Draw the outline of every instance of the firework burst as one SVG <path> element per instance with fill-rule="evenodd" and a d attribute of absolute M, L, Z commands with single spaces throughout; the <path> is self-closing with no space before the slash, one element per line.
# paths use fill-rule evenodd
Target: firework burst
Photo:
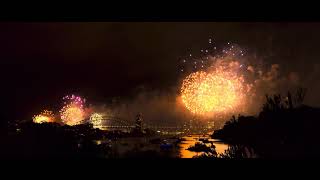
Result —
<path fill-rule="evenodd" d="M 196 72 L 191 74 L 184 79 L 181 90 L 182 100 L 186 107 L 192 112 L 196 114 L 203 114 L 215 112 L 215 113 L 228 112 L 241 107 L 245 99 L 245 87 L 244 82 L 242 77 L 237 76 L 231 72 L 218 69 L 209 73 L 202 71 Z"/>
<path fill-rule="evenodd" d="M 93 125 L 96 129 L 97 128 L 101 127 L 102 123 L 103 116 L 101 114 L 97 113 L 93 113 L 90 117 L 90 121 Z"/>
<path fill-rule="evenodd" d="M 181 90 L 181 98 L 184 105 L 191 113 L 198 115 L 213 115 L 218 116 L 230 113 L 241 113 L 245 111 L 250 98 L 248 94 L 253 94 L 253 85 L 246 81 L 245 74 L 248 70 L 244 57 L 244 51 L 236 45 L 229 42 L 222 48 L 218 48 L 211 38 L 209 42 L 210 47 L 201 50 L 200 55 L 187 58 L 182 60 L 183 66 L 181 70 L 184 74 L 185 77 L 182 83 Z M 253 70 L 250 67 L 249 70 Z"/>
<path fill-rule="evenodd" d="M 82 99 L 81 97 L 73 95 L 69 96 L 66 96 L 63 98 L 64 102 L 64 106 L 60 111 L 60 113 L 61 119 L 64 124 L 71 125 L 76 125 L 80 123 L 85 117 L 85 112 L 84 107 L 85 99 Z"/>
<path fill-rule="evenodd" d="M 44 111 L 39 114 L 40 115 L 35 115 L 33 118 L 33 122 L 36 123 L 46 123 L 53 122 L 55 121 L 53 112 L 52 111 L 44 110 Z"/>

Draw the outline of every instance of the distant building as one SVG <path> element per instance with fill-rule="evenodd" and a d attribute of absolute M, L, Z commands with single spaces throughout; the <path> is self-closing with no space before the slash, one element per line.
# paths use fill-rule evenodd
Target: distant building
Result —
<path fill-rule="evenodd" d="M 143 120 L 142 119 L 142 115 L 139 113 L 136 117 L 135 122 L 135 126 L 132 130 L 132 132 L 131 130 L 132 135 L 137 136 L 143 136 L 145 134 L 143 130 L 142 125 Z"/>
<path fill-rule="evenodd" d="M 136 121 L 135 126 L 136 131 L 141 132 L 142 132 L 142 116 L 140 112 L 136 117 Z"/>

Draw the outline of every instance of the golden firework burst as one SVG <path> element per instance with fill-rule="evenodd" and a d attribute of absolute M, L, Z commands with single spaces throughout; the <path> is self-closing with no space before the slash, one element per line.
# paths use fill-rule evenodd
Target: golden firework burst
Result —
<path fill-rule="evenodd" d="M 38 115 L 33 116 L 33 122 L 36 123 L 43 123 L 54 122 L 54 115 L 52 111 L 45 110 Z"/>
<path fill-rule="evenodd" d="M 68 125 L 76 125 L 80 123 L 84 118 L 84 114 L 85 114 L 83 109 L 77 105 L 75 104 L 71 104 L 64 106 L 60 112 L 61 114 L 61 118 L 63 122 L 64 123 Z"/>
<path fill-rule="evenodd" d="M 188 110 L 195 114 L 201 114 L 201 115 L 209 113 L 221 113 L 228 112 L 240 107 L 243 102 L 245 96 L 244 89 L 244 84 L 243 77 L 239 76 L 231 70 L 226 69 L 221 67 L 219 67 L 214 70 L 210 72 L 199 71 L 191 74 L 184 79 L 182 84 L 181 91 L 181 95 L 182 101 Z"/>

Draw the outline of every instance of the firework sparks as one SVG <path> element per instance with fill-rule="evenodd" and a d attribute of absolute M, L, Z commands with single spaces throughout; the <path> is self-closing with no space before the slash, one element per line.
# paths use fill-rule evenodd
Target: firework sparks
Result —
<path fill-rule="evenodd" d="M 60 110 L 61 119 L 63 122 L 64 123 L 68 125 L 76 125 L 80 123 L 85 117 L 85 112 L 83 108 L 85 101 L 86 100 L 81 98 L 81 97 L 73 95 L 69 96 L 66 96 L 63 98 L 65 106 Z"/>
<path fill-rule="evenodd" d="M 196 114 L 204 114 L 214 112 L 218 113 L 231 111 L 234 109 L 239 107 L 242 103 L 245 95 L 243 91 L 244 90 L 243 79 L 236 76 L 230 72 L 217 69 L 216 71 L 208 73 L 203 71 L 199 71 L 191 74 L 184 79 L 181 90 L 182 100 L 186 107 L 192 112 Z"/>
<path fill-rule="evenodd" d="M 252 84 L 245 81 L 245 79 L 243 71 L 247 70 L 244 57 L 244 50 L 235 44 L 228 42 L 222 48 L 218 48 L 217 43 L 213 42 L 213 38 L 208 38 L 208 46 L 200 50 L 200 54 L 193 55 L 188 57 L 184 57 L 182 66 L 184 79 L 182 83 L 181 92 L 181 99 L 186 108 L 194 114 L 203 115 L 214 114 L 218 116 L 222 114 L 240 112 L 245 109 L 245 104 L 249 102 L 247 95 L 249 91 L 253 91 Z"/>
<path fill-rule="evenodd" d="M 218 58 L 223 58 L 227 56 L 231 58 L 242 59 L 244 58 L 244 54 L 245 54 L 244 50 L 242 49 L 237 45 L 230 42 L 227 43 L 223 45 L 223 48 L 218 48 L 216 43 L 213 40 L 213 38 L 208 38 L 208 43 L 206 47 L 200 49 L 200 52 L 189 52 L 187 56 L 181 58 L 179 66 L 180 71 L 182 74 L 184 76 L 193 72 L 196 72 L 200 70 L 204 70 L 210 66 L 213 62 L 212 63 L 213 58 L 211 57 Z"/>
<path fill-rule="evenodd" d="M 69 95 L 64 97 L 63 96 L 64 104 L 70 104 L 68 103 L 77 105 L 82 108 L 83 108 L 83 104 L 84 104 L 86 100 L 82 98 L 79 96 L 71 95 L 70 97 Z"/>
<path fill-rule="evenodd" d="M 257 112 L 261 106 L 260 102 L 266 93 L 273 92 L 282 84 L 285 77 L 279 77 L 278 69 L 280 65 L 273 64 L 270 69 L 262 64 L 260 60 L 258 62 L 256 55 L 252 56 L 237 45 L 230 42 L 226 43 L 222 48 L 217 46 L 217 44 L 209 40 L 210 47 L 200 49 L 200 54 L 194 53 L 192 57 L 182 57 L 186 61 L 181 65 L 184 70 L 181 74 L 183 78 L 181 89 L 181 97 L 182 103 L 191 113 L 198 115 L 211 116 L 226 118 L 233 114 L 253 114 Z"/>
<path fill-rule="evenodd" d="M 222 48 L 220 52 L 211 38 L 209 41 L 210 47 L 201 50 L 200 56 L 192 58 L 193 65 L 191 71 L 185 71 L 188 69 L 188 65 L 184 63 L 184 72 L 190 74 L 182 81 L 181 94 L 182 102 L 188 110 L 195 114 L 202 115 L 213 114 L 218 115 L 230 112 L 234 113 L 243 110 L 248 98 L 246 94 L 252 89 L 252 84 L 245 82 L 244 75 L 240 72 L 246 69 L 244 64 L 241 59 L 244 52 L 236 45 L 228 42 L 226 47 Z M 199 63 L 202 65 L 195 66 Z"/>
<path fill-rule="evenodd" d="M 96 129 L 97 128 L 101 127 L 102 123 L 103 116 L 101 114 L 97 113 L 93 113 L 90 117 L 90 121 L 93 125 Z"/>
<path fill-rule="evenodd" d="M 61 118 L 64 123 L 68 125 L 76 125 L 80 123 L 84 118 L 84 113 L 83 109 L 73 104 L 65 106 L 64 106 L 60 112 L 61 114 Z"/>
<path fill-rule="evenodd" d="M 54 122 L 54 115 L 52 111 L 44 110 L 43 112 L 38 115 L 35 115 L 33 118 L 33 122 L 36 123 L 45 123 Z"/>

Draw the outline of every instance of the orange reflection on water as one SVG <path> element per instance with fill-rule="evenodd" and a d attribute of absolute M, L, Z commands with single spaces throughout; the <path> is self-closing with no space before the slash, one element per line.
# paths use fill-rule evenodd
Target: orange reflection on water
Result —
<path fill-rule="evenodd" d="M 183 158 L 192 158 L 197 155 L 201 155 L 202 153 L 193 152 L 186 149 L 189 148 L 191 146 L 195 145 L 196 142 L 199 142 L 198 137 L 199 139 L 199 135 L 192 135 L 188 137 L 188 136 L 183 137 L 185 140 L 181 142 L 179 146 L 180 146 L 180 157 Z M 216 152 L 219 153 L 217 154 L 224 153 L 225 150 L 228 149 L 228 144 L 226 144 L 222 142 L 217 141 L 214 139 L 209 139 L 209 141 L 212 141 L 216 148 Z M 206 136 L 206 138 L 209 138 L 209 136 Z"/>

